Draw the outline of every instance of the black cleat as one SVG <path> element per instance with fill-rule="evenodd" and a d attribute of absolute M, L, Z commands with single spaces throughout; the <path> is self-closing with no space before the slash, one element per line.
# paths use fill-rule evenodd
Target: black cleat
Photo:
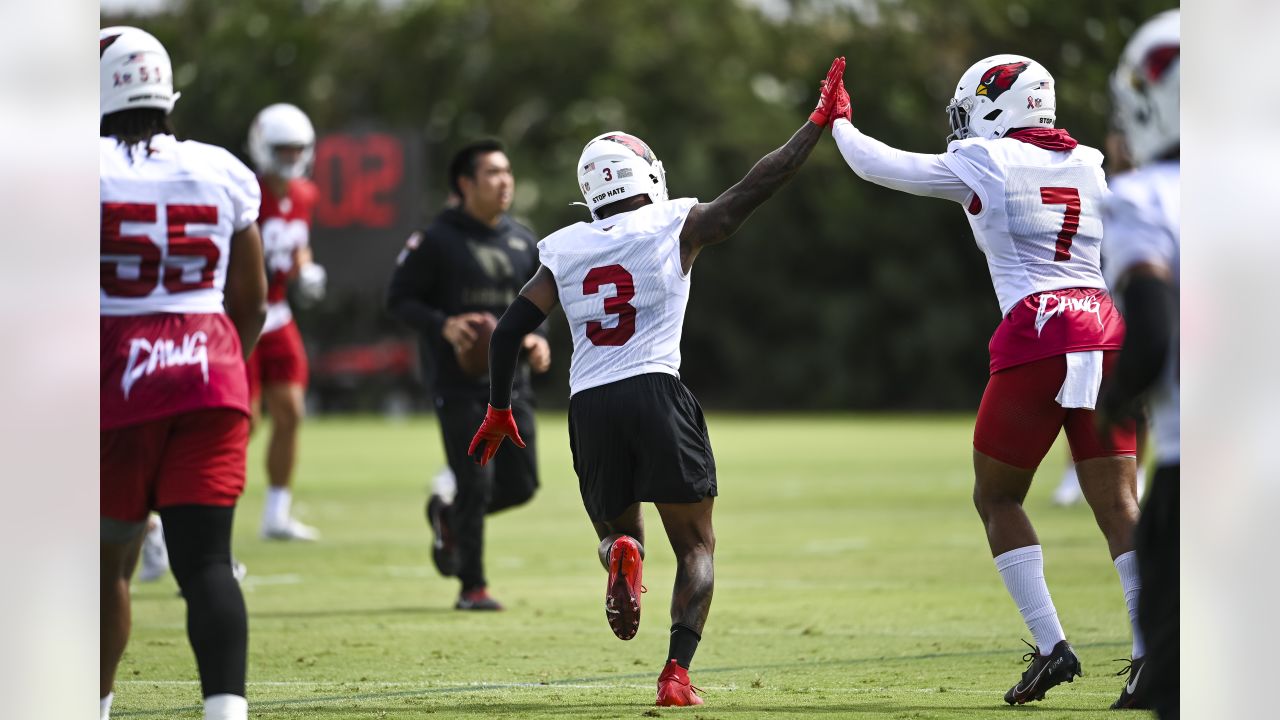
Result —
<path fill-rule="evenodd" d="M 456 576 L 459 563 L 457 549 L 447 522 L 447 517 L 450 506 L 446 504 L 440 496 L 433 494 L 428 501 L 426 508 L 426 516 L 433 535 L 432 550 L 432 559 L 439 573 L 445 577 Z"/>
<path fill-rule="evenodd" d="M 1082 676 L 1079 659 L 1067 641 L 1063 640 L 1057 643 L 1049 655 L 1041 655 L 1036 647 L 1027 643 L 1033 650 L 1022 657 L 1029 664 L 1020 681 L 1005 694 L 1004 699 L 1009 704 L 1024 704 L 1030 701 L 1043 700 L 1047 691 L 1063 682 L 1072 683 L 1074 676 Z"/>
<path fill-rule="evenodd" d="M 1122 691 L 1120 696 L 1109 708 L 1114 709 L 1152 709 L 1149 694 L 1149 680 L 1144 679 L 1144 672 L 1145 658 L 1140 657 L 1129 660 L 1118 660 L 1118 662 L 1127 662 L 1128 664 L 1115 674 L 1118 676 L 1129 675 L 1129 679 Z"/>

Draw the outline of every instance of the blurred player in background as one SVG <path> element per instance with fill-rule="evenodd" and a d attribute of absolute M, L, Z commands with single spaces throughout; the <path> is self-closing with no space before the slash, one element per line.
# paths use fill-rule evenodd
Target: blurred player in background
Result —
<path fill-rule="evenodd" d="M 500 610 L 503 606 L 488 593 L 483 559 L 485 515 L 527 503 L 539 485 L 533 437 L 525 448 L 507 447 L 492 466 L 480 468 L 467 457 L 467 446 L 475 427 L 483 420 L 488 396 L 488 339 L 499 315 L 539 267 L 535 234 L 508 216 L 515 185 L 510 162 L 500 141 L 484 140 L 467 145 L 455 154 L 449 169 L 450 187 L 461 203 L 440 213 L 429 227 L 411 235 L 395 269 L 388 292 L 388 309 L 421 335 L 423 360 L 430 365 L 424 374 L 434 377 L 435 403 L 450 473 L 440 472 L 426 509 L 433 535 L 433 560 L 441 575 L 458 577 L 462 588 L 455 607 L 460 610 Z M 532 327 L 519 343 L 528 353 L 513 394 L 514 408 L 527 428 L 533 429 L 534 403 L 527 369 L 544 373 L 550 366 L 550 348 L 541 331 Z"/>
<path fill-rule="evenodd" d="M 1107 424 L 1133 417 L 1148 403 L 1154 432 L 1156 470 L 1137 533 L 1138 562 L 1143 587 L 1138 616 L 1148 650 L 1144 661 L 1136 656 L 1129 670 L 1131 690 L 1113 707 L 1154 707 L 1161 718 L 1179 717 L 1179 563 L 1180 399 L 1179 367 L 1180 209 L 1180 14 L 1174 9 L 1150 19 L 1130 38 L 1111 81 L 1116 121 L 1137 169 L 1113 178 L 1105 214 L 1107 240 L 1104 250 L 1109 283 L 1117 292 L 1129 327 L 1116 369 L 1103 391 L 1099 409 Z"/>
<path fill-rule="evenodd" d="M 482 466 L 503 450 L 503 438 L 525 447 L 512 406 L 512 383 L 521 338 L 540 325 L 558 303 L 564 307 L 574 341 L 570 373 L 570 442 L 584 504 L 600 539 L 599 556 L 608 573 L 605 608 L 612 631 L 624 641 L 634 637 L 639 625 L 644 532 L 641 502 L 655 503 L 678 562 L 671 607 L 672 624 L 667 659 L 658 680 L 658 706 L 702 705 L 687 671 L 702 634 L 714 591 L 712 506 L 718 490 L 715 463 L 701 407 L 679 378 L 680 342 L 693 264 L 702 248 L 729 239 L 753 211 L 791 178 L 811 153 L 833 116 L 833 93 L 845 63 L 841 57 L 831 67 L 815 112 L 785 145 L 762 158 L 744 179 L 707 204 L 692 198 L 668 200 L 664 168 L 644 142 L 623 132 L 606 133 L 587 143 L 577 165 L 578 182 L 594 221 L 578 223 L 551 234 L 539 244 L 541 267 L 503 316 L 494 332 L 490 355 L 492 387 L 487 413 L 469 448 Z"/>
<path fill-rule="evenodd" d="M 964 73 L 947 108 L 952 131 L 946 154 L 903 153 L 865 135 L 844 119 L 836 122 L 833 135 L 847 163 L 860 177 L 892 189 L 958 202 L 965 210 L 978 244 L 986 256 L 1003 318 L 990 343 L 990 378 L 979 409 L 974 435 L 975 501 L 997 567 L 1035 640 L 1023 677 L 1004 696 L 1010 705 L 1043 699 L 1047 690 L 1082 673 L 1078 658 L 1067 641 L 1045 581 L 1041 546 L 1022 504 L 1034 474 L 1061 429 L 1066 431 L 1082 490 L 1106 539 L 1121 582 L 1133 629 L 1133 658 L 1138 662 L 1145 652 L 1136 621 L 1140 584 L 1132 534 L 1137 519 L 1135 430 L 1132 418 L 1099 435 L 1094 412 L 1101 380 L 1112 373 L 1125 330 L 1099 267 L 1103 201 L 1106 191 L 1100 151 L 1081 145 L 1056 124 L 1054 79 L 1040 63 L 1018 55 L 997 55 L 980 60 Z"/>
<path fill-rule="evenodd" d="M 323 299 L 326 281 L 325 269 L 313 261 L 308 239 L 313 207 L 319 191 L 305 176 L 314 156 L 315 132 L 309 119 L 297 106 L 281 103 L 268 106 L 258 113 L 249 130 L 248 151 L 257 169 L 263 202 L 259 219 L 268 275 L 268 312 L 261 337 L 248 361 L 249 384 L 256 426 L 264 402 L 272 424 L 266 455 L 268 486 L 260 533 L 264 539 L 310 541 L 319 539 L 317 530 L 298 521 L 292 514 L 292 490 L 300 424 L 304 416 L 308 371 L 306 352 L 287 297 L 288 284 L 296 279 L 300 297 L 310 303 Z"/>
<path fill-rule="evenodd" d="M 243 489 L 249 425 L 248 391 L 243 357 L 258 339 L 265 313 L 266 283 L 258 228 L 259 188 L 253 174 L 225 149 L 175 139 L 168 115 L 176 101 L 168 52 L 152 35 L 131 27 L 113 27 L 100 30 L 100 240 L 101 448 L 100 689 L 102 718 L 109 718 L 115 674 L 132 626 L 128 583 L 137 561 L 149 510 L 159 510 L 173 572 L 187 604 L 187 629 L 200 674 L 206 720 L 242 720 L 248 716 L 245 695 L 247 619 L 241 590 L 233 576 L 230 549 L 234 506 Z"/>

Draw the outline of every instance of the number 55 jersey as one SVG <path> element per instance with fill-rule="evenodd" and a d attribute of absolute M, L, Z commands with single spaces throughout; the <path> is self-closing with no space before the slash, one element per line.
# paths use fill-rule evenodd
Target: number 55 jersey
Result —
<path fill-rule="evenodd" d="M 195 410 L 222 407 L 248 411 L 247 383 L 238 335 L 222 306 L 232 236 L 256 221 L 261 197 L 256 176 L 225 149 L 192 141 L 178 141 L 170 135 L 156 135 L 146 144 L 127 147 L 110 137 L 100 138 L 100 276 L 101 426 L 105 431 Z"/>
<path fill-rule="evenodd" d="M 697 199 L 684 198 L 647 205 L 632 211 L 590 222 L 580 222 L 557 231 L 538 244 L 540 262 L 556 277 L 559 297 L 571 329 L 574 345 L 570 371 L 571 394 L 645 373 L 663 373 L 679 378 L 681 333 L 690 290 L 690 275 L 682 270 L 680 234 L 689 211 L 697 204 Z"/>

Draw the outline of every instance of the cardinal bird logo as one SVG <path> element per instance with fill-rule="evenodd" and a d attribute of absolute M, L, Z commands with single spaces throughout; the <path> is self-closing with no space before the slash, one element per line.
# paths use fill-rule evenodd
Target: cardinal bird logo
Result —
<path fill-rule="evenodd" d="M 625 146 L 647 162 L 652 163 L 654 158 L 649 148 L 644 142 L 633 136 L 625 134 L 616 134 L 602 138 L 605 140 L 616 142 Z"/>
<path fill-rule="evenodd" d="M 115 35 L 111 35 L 100 39 L 100 57 L 104 54 L 106 49 L 112 45 L 121 35 L 117 34 Z"/>
<path fill-rule="evenodd" d="M 995 66 L 986 71 L 983 75 L 975 91 L 975 95 L 985 96 L 994 101 L 1005 92 L 1010 89 L 1018 76 L 1026 70 L 1029 65 L 1027 62 L 1016 62 Z"/>

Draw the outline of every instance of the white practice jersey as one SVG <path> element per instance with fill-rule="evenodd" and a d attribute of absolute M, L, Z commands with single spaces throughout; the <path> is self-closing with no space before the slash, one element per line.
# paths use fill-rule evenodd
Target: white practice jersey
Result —
<path fill-rule="evenodd" d="M 254 223 L 259 213 L 260 193 L 256 176 L 227 150 L 194 141 L 178 141 L 171 135 L 157 135 L 151 139 L 149 155 L 142 144 L 128 148 L 109 137 L 100 138 L 101 264 L 100 315 L 121 316 L 160 313 L 223 313 L 224 289 L 232 235 Z"/>
<path fill-rule="evenodd" d="M 1104 264 L 1108 280 L 1114 286 L 1133 267 L 1140 264 L 1150 264 L 1168 268 L 1174 279 L 1175 288 L 1179 287 L 1180 265 L 1180 162 L 1172 161 L 1148 165 L 1113 178 L 1105 216 L 1108 238 L 1104 256 Z M 1172 354 L 1151 402 L 1152 421 L 1156 446 L 1156 459 L 1158 465 L 1177 464 L 1180 457 L 1180 410 L 1178 321 L 1175 315 L 1172 331 Z"/>
<path fill-rule="evenodd" d="M 679 377 L 681 337 L 691 278 L 682 271 L 680 234 L 688 213 L 698 200 L 684 198 L 648 205 L 629 212 L 588 223 L 583 222 L 561 229 L 538 243 L 540 261 L 556 278 L 559 298 L 571 328 L 574 347 L 570 369 L 570 394 L 645 373 L 665 373 Z"/>
<path fill-rule="evenodd" d="M 1100 267 L 1100 247 L 1103 235 L 1102 205 L 1106 191 L 1101 152 L 1080 144 L 1070 151 L 1054 152 L 1011 138 L 992 139 L 974 138 L 950 142 L 947 153 L 937 155 L 901 152 L 863 134 L 843 118 L 834 125 L 834 135 L 843 156 L 857 175 L 881 185 L 919 195 L 946 198 L 966 205 L 975 240 L 986 257 L 1002 314 L 1006 314 L 1023 298 L 1037 293 L 1068 288 L 1107 288 Z"/>

